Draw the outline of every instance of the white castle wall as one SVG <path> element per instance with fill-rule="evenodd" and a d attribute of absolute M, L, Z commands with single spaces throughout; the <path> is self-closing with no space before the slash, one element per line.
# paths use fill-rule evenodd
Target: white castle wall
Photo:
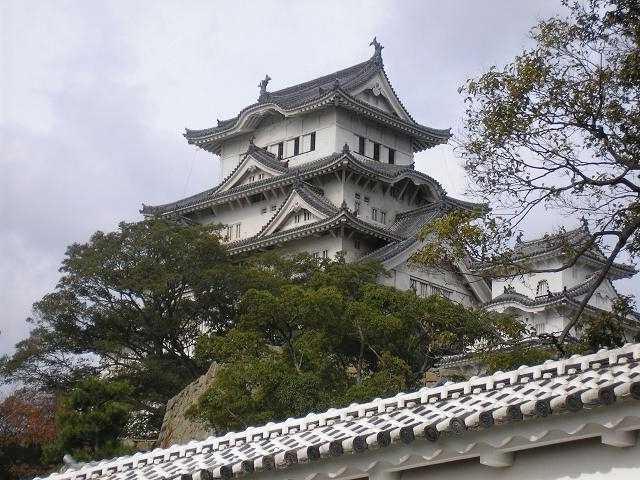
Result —
<path fill-rule="evenodd" d="M 288 158 L 290 166 L 296 166 L 302 163 L 318 159 L 329 155 L 335 151 L 336 111 L 332 108 L 292 118 L 287 118 L 280 116 L 271 116 L 263 119 L 256 131 L 225 141 L 223 145 L 220 158 L 224 178 L 238 165 L 249 146 L 250 140 L 253 136 L 255 145 L 265 148 L 273 144 L 286 141 L 316 131 L 316 141 L 315 150 Z"/>
<path fill-rule="evenodd" d="M 505 480 L 509 479 L 528 480 L 634 480 L 640 477 L 640 444 L 626 448 L 621 448 L 602 445 L 598 438 L 590 439 L 518 451 L 513 465 L 507 468 L 498 468 L 483 466 L 476 460 L 446 463 L 401 472 L 400 480 Z M 518 433 L 517 428 L 508 427 L 514 430 L 513 435 L 517 437 Z"/>
<path fill-rule="evenodd" d="M 336 139 L 335 150 L 340 151 L 346 142 L 353 153 L 358 151 L 358 137 L 361 136 L 373 141 L 381 144 L 381 149 L 380 156 L 381 162 L 386 163 L 388 156 L 388 148 L 392 148 L 396 151 L 395 156 L 395 164 L 402 165 L 408 165 L 413 163 L 413 153 L 410 139 L 409 137 L 380 126 L 374 123 L 364 119 L 357 114 L 343 110 L 338 110 L 336 117 Z M 372 152 L 366 150 L 365 155 L 370 158 L 373 156 Z M 370 143 L 366 145 L 370 149 Z"/>

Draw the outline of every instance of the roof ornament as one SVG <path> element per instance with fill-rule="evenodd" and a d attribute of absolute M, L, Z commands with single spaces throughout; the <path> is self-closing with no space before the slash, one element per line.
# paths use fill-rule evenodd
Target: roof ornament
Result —
<path fill-rule="evenodd" d="M 382 65 L 382 51 L 384 47 L 378 42 L 376 37 L 375 38 L 375 35 L 369 46 L 373 46 L 375 50 L 374 57 L 376 63 L 380 65 Z"/>
<path fill-rule="evenodd" d="M 350 148 L 347 142 L 346 144 L 346 141 L 342 149 L 342 153 L 348 153 L 350 152 Z"/>
<path fill-rule="evenodd" d="M 517 236 L 516 239 L 516 244 L 522 244 L 523 242 L 523 232 L 521 231 L 519 231 Z"/>
<path fill-rule="evenodd" d="M 348 210 L 348 206 L 346 202 L 346 200 L 343 200 L 341 204 L 341 210 L 347 211 Z"/>
<path fill-rule="evenodd" d="M 336 72 L 333 85 L 333 89 L 336 90 L 339 88 L 340 88 L 340 82 L 338 74 Z"/>
<path fill-rule="evenodd" d="M 268 95 L 267 88 L 269 81 L 270 83 L 271 77 L 267 74 L 266 73 L 265 77 L 258 85 L 260 89 L 259 101 L 261 101 Z"/>

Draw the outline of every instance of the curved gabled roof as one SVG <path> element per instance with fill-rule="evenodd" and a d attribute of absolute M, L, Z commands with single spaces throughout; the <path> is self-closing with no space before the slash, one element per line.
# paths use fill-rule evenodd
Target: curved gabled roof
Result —
<path fill-rule="evenodd" d="M 578 296 L 586 294 L 596 281 L 599 272 L 596 272 L 583 282 L 569 289 L 564 290 L 560 292 L 549 292 L 549 294 L 532 298 L 516 292 L 506 292 L 497 296 L 484 304 L 487 306 L 508 303 L 514 303 L 524 305 L 529 307 L 540 306 L 547 306 L 556 304 L 566 300 L 575 300 Z"/>
<path fill-rule="evenodd" d="M 276 112 L 285 116 L 291 116 L 331 105 L 340 106 L 357 112 L 392 128 L 402 131 L 414 138 L 413 147 L 415 152 L 446 142 L 451 136 L 450 129 L 436 129 L 419 124 L 413 119 L 399 99 L 401 115 L 391 114 L 359 100 L 349 94 L 380 73 L 397 98 L 384 69 L 381 57 L 375 53 L 369 60 L 310 81 L 273 92 L 263 92 L 257 102 L 242 109 L 238 115 L 230 119 L 218 122 L 216 126 L 203 129 L 186 129 L 184 135 L 188 142 L 219 154 L 222 140 L 252 130 L 265 115 Z"/>
<path fill-rule="evenodd" d="M 400 240 L 399 236 L 383 228 L 361 219 L 356 216 L 345 208 L 341 208 L 333 215 L 321 220 L 283 231 L 277 231 L 268 235 L 261 236 L 258 234 L 248 238 L 234 242 L 228 244 L 228 250 L 230 254 L 235 254 L 252 251 L 257 249 L 266 248 L 276 245 L 330 230 L 340 226 L 346 226 L 370 236 L 376 237 L 389 242 L 395 242 Z"/>
<path fill-rule="evenodd" d="M 513 249 L 509 260 L 515 264 L 536 261 L 548 258 L 557 257 L 566 258 L 568 254 L 578 251 L 592 241 L 592 237 L 589 231 L 584 226 L 567 231 L 562 231 L 552 234 L 547 234 L 540 238 L 517 243 Z M 579 256 L 581 260 L 596 266 L 606 263 L 607 258 L 597 244 L 593 246 Z M 633 276 L 637 271 L 631 264 L 613 263 L 610 269 L 610 276 L 617 279 Z M 478 264 L 478 270 L 488 267 L 482 264 Z"/>
<path fill-rule="evenodd" d="M 348 151 L 343 151 L 294 167 L 287 167 L 281 162 L 282 174 L 265 179 L 219 191 L 221 187 L 235 171 L 230 174 L 223 182 L 215 187 L 177 201 L 157 206 L 143 205 L 141 213 L 145 215 L 167 215 L 182 214 L 206 208 L 213 205 L 224 203 L 240 196 L 252 195 L 274 187 L 291 185 L 298 181 L 303 180 L 342 168 L 348 168 L 360 174 L 374 178 L 392 185 L 407 178 L 418 185 L 422 184 L 427 185 L 439 197 L 445 197 L 446 193 L 440 184 L 433 178 L 414 169 L 413 165 L 398 165 L 381 163 L 364 159 Z M 271 155 L 271 162 L 277 162 L 272 155 L 261 148 L 255 146 L 251 154 L 254 158 L 259 153 L 266 159 Z"/>

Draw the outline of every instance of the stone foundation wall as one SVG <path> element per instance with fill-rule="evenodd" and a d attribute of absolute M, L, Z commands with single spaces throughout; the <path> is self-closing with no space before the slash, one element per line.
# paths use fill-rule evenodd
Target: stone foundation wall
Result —
<path fill-rule="evenodd" d="M 202 440 L 210 436 L 215 434 L 215 431 L 205 425 L 204 423 L 186 418 L 186 412 L 193 405 L 212 383 L 218 368 L 218 364 L 213 363 L 206 373 L 190 384 L 185 387 L 182 391 L 168 401 L 166 410 L 162 425 L 158 439 L 158 446 L 165 449 L 171 445 L 187 443 L 192 440 Z"/>

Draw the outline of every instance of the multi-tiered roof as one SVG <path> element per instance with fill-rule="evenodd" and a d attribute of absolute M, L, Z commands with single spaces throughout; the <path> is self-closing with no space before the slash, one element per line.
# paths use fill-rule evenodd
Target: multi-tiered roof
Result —
<path fill-rule="evenodd" d="M 185 135 L 188 142 L 211 152 L 219 154 L 224 141 L 251 131 L 259 124 L 263 117 L 275 111 L 286 117 L 290 117 L 333 106 L 356 112 L 363 117 L 374 121 L 389 128 L 403 133 L 411 137 L 413 150 L 417 152 L 445 142 L 451 137 L 450 130 L 436 129 L 419 124 L 411 116 L 397 96 L 384 70 L 380 46 L 376 43 L 376 52 L 369 60 L 308 82 L 272 92 L 266 91 L 268 76 L 262 84 L 261 93 L 257 102 L 244 108 L 233 118 L 221 121 L 214 127 L 198 130 L 187 129 Z M 386 86 L 395 94 L 389 100 L 394 103 L 395 113 L 388 113 L 356 98 L 352 93 L 379 73 Z"/>
<path fill-rule="evenodd" d="M 218 205 L 249 198 L 266 191 L 283 188 L 289 189 L 289 199 L 293 196 L 301 197 L 309 207 L 320 212 L 318 221 L 285 232 L 271 232 L 269 227 L 287 207 L 286 199 L 257 235 L 228 244 L 230 253 L 238 253 L 271 247 L 280 243 L 345 226 L 379 239 L 385 243 L 384 247 L 372 253 L 371 258 L 383 260 L 417 242 L 418 232 L 427 222 L 440 215 L 455 208 L 472 209 L 478 205 L 449 197 L 439 183 L 431 177 L 414 169 L 413 165 L 396 165 L 367 160 L 355 155 L 345 146 L 342 152 L 293 167 L 288 167 L 286 162 L 279 160 L 271 153 L 252 144 L 237 167 L 216 187 L 178 201 L 158 206 L 143 206 L 142 213 L 146 215 L 157 215 L 177 218 L 214 208 Z M 337 206 L 328 201 L 310 181 L 316 176 L 348 170 L 372 181 L 379 181 L 389 186 L 411 184 L 412 188 L 423 191 L 430 201 L 418 208 L 398 215 L 394 222 L 385 226 L 366 221 L 343 205 Z M 248 162 L 257 162 L 275 175 L 252 183 L 233 186 L 233 180 Z"/>

